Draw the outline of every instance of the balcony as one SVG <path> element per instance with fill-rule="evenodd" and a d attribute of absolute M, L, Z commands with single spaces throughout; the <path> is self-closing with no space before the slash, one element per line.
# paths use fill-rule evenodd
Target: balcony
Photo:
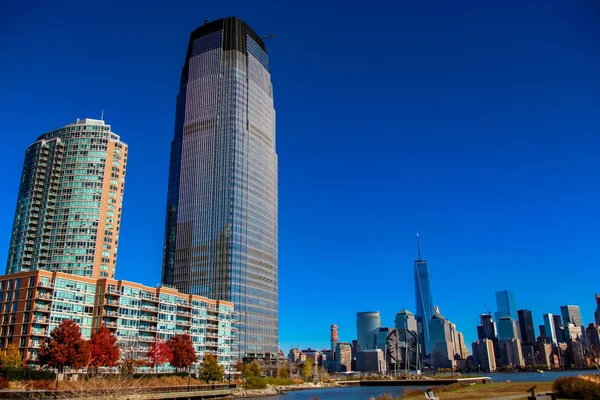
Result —
<path fill-rule="evenodd" d="M 38 292 L 36 299 L 36 300 L 40 299 L 38 300 L 52 301 L 52 296 L 48 293 L 40 293 Z"/>
<path fill-rule="evenodd" d="M 148 297 L 144 296 L 143 298 L 142 296 L 142 301 L 153 302 L 153 303 L 157 303 L 160 301 L 154 297 Z"/>
<path fill-rule="evenodd" d="M 118 318 L 119 316 L 118 312 L 111 311 L 107 311 L 105 310 L 103 314 L 105 316 L 113 318 Z"/>
<path fill-rule="evenodd" d="M 177 314 L 178 316 L 191 317 L 191 314 L 189 312 L 181 311 L 177 311 Z"/>
<path fill-rule="evenodd" d="M 53 289 L 54 287 L 55 286 L 51 283 L 47 283 L 42 281 L 40 281 L 37 286 L 39 287 Z"/>
<path fill-rule="evenodd" d="M 118 323 L 114 322 L 103 321 L 103 323 L 102 325 L 108 328 L 117 328 L 117 324 Z"/>
<path fill-rule="evenodd" d="M 32 330 L 31 335 L 36 336 L 46 336 L 48 335 L 48 331 L 44 329 L 42 330 Z"/>
<path fill-rule="evenodd" d="M 182 320 L 178 320 L 180 319 L 176 320 L 176 324 L 178 325 L 191 326 L 191 322 L 190 321 Z"/>
<path fill-rule="evenodd" d="M 142 310 L 151 312 L 155 313 L 159 313 L 158 312 L 156 308 L 157 307 L 152 306 L 142 305 L 141 308 Z"/>
<path fill-rule="evenodd" d="M 153 326 L 140 326 L 139 330 L 141 331 L 145 331 L 156 332 L 157 330 L 157 328 Z"/>
<path fill-rule="evenodd" d="M 142 342 L 154 342 L 156 337 L 148 335 L 144 335 L 142 336 L 138 336 L 139 341 Z"/>
<path fill-rule="evenodd" d="M 116 295 L 120 296 L 121 294 L 117 289 L 109 287 L 110 288 L 107 288 L 106 294 L 109 294 Z"/>
<path fill-rule="evenodd" d="M 44 324 L 49 324 L 49 320 L 47 318 L 39 317 L 34 317 L 32 321 L 33 323 Z"/>
<path fill-rule="evenodd" d="M 119 302 L 114 300 L 105 300 L 104 304 L 102 304 L 106 307 L 119 307 Z"/>
<path fill-rule="evenodd" d="M 157 320 L 157 318 L 152 316 L 144 315 L 143 314 L 140 316 L 140 320 L 143 321 L 152 321 L 156 322 Z"/>
<path fill-rule="evenodd" d="M 211 324 L 207 324 L 207 329 L 213 330 L 217 330 L 218 332 L 219 328 L 218 325 Z"/>

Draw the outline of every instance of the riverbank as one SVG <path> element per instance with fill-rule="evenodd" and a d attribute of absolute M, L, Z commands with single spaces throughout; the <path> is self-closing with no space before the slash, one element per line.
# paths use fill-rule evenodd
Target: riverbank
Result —
<path fill-rule="evenodd" d="M 267 388 L 261 389 L 247 389 L 240 387 L 238 387 L 233 395 L 228 398 L 245 398 L 260 397 L 277 396 L 292 391 L 312 390 L 317 389 L 342 387 L 336 382 L 320 382 L 316 383 L 310 382 L 294 385 L 268 385 Z"/>
<path fill-rule="evenodd" d="M 433 388 L 434 393 L 445 400 L 480 399 L 489 399 L 522 395 L 525 399 L 527 396 L 527 390 L 535 386 L 535 393 L 541 393 L 552 392 L 552 382 L 500 382 L 494 383 L 464 385 L 456 384 L 450 386 Z M 422 399 L 424 390 L 409 390 L 405 391 L 404 398 L 415 398 Z"/>

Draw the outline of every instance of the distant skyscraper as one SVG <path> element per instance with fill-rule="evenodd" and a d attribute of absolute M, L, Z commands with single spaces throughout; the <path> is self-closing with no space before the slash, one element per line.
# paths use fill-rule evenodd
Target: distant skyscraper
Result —
<path fill-rule="evenodd" d="M 600 294 L 596 294 L 596 311 L 594 311 L 594 321 L 596 324 L 596 325 L 600 326 Z"/>
<path fill-rule="evenodd" d="M 562 319 L 564 324 L 570 323 L 576 326 L 581 327 L 583 324 L 582 320 L 579 306 L 564 305 L 566 306 L 560 306 Z"/>
<path fill-rule="evenodd" d="M 376 336 L 381 326 L 380 313 L 378 312 L 357 312 L 357 335 L 359 350 L 374 349 L 375 347 Z"/>
<path fill-rule="evenodd" d="M 542 324 L 538 326 L 539 332 L 540 332 L 540 336 L 543 336 L 548 337 L 546 330 L 546 328 L 545 324 Z"/>
<path fill-rule="evenodd" d="M 487 339 L 492 340 L 496 340 L 497 335 L 496 332 L 496 326 L 493 319 L 492 315 L 488 314 L 482 314 L 480 317 L 481 325 L 477 327 L 478 335 L 479 340 Z"/>
<path fill-rule="evenodd" d="M 522 340 L 523 344 L 532 345 L 534 344 L 536 340 L 533 319 L 531 310 L 521 309 L 523 310 L 518 310 L 518 314 L 519 326 Z"/>
<path fill-rule="evenodd" d="M 330 334 L 331 350 L 334 354 L 337 346 L 338 340 L 339 342 L 338 331 L 338 327 L 336 324 L 332 324 L 330 328 Z"/>
<path fill-rule="evenodd" d="M 514 321 L 518 319 L 516 307 L 516 302 L 514 292 L 505 290 L 496 292 L 496 301 L 498 310 L 495 314 L 495 320 L 499 321 L 501 317 L 510 316 Z"/>
<path fill-rule="evenodd" d="M 556 339 L 557 343 L 564 343 L 566 342 L 565 337 L 565 332 L 564 332 L 562 319 L 560 315 L 553 315 L 552 317 L 554 324 L 554 332 L 556 336 Z"/>
<path fill-rule="evenodd" d="M 514 322 L 510 316 L 502 316 L 498 322 L 498 340 L 505 340 L 516 339 L 517 337 L 516 327 Z"/>
<path fill-rule="evenodd" d="M 277 155 L 275 149 L 275 115 L 268 57 L 263 40 L 245 23 L 233 16 L 204 24 L 191 33 L 177 97 L 174 133 L 172 142 L 167 200 L 162 282 L 185 292 L 233 302 L 239 315 L 237 323 L 239 354 L 278 354 L 278 199 Z"/>
<path fill-rule="evenodd" d="M 472 343 L 473 359 L 474 365 L 478 367 L 483 371 L 494 372 L 496 369 L 496 360 L 494 346 L 494 342 L 489 339 L 481 339 Z"/>
<path fill-rule="evenodd" d="M 431 340 L 431 360 L 432 368 L 436 369 L 441 368 L 454 368 L 455 364 L 454 357 L 454 346 L 451 328 L 451 323 L 442 316 L 436 306 L 434 313 L 429 325 Z"/>
<path fill-rule="evenodd" d="M 426 260 L 421 259 L 420 245 L 419 240 L 419 236 L 417 233 L 418 254 L 418 258 L 414 263 L 415 294 L 416 302 L 416 316 L 422 318 L 423 336 L 423 343 L 420 344 L 424 354 L 429 354 L 430 350 L 430 340 L 429 323 L 433 316 L 433 301 L 428 266 Z"/>
<path fill-rule="evenodd" d="M 586 329 L 586 333 L 588 345 L 591 349 L 600 349 L 600 328 L 594 323 L 590 323 Z"/>
<path fill-rule="evenodd" d="M 554 319 L 552 314 L 548 313 L 547 314 L 543 314 L 543 318 L 545 331 L 546 336 L 550 339 L 553 345 L 556 346 L 558 345 L 557 336 L 556 338 Z"/>
<path fill-rule="evenodd" d="M 119 237 L 127 156 L 127 147 L 103 120 L 84 119 L 42 135 L 26 150 L 9 250 L 6 273 L 43 269 L 94 278 L 106 277 L 113 278 L 115 274 Z"/>

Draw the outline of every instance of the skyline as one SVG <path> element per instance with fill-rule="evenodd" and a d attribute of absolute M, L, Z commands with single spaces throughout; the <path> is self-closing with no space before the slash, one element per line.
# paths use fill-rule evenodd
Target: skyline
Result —
<path fill-rule="evenodd" d="M 532 309 L 536 327 L 543 313 L 559 314 L 561 304 L 579 304 L 585 322 L 592 316 L 600 258 L 596 252 L 598 216 L 597 159 L 599 123 L 593 113 L 598 107 L 598 28 L 585 8 L 523 5 L 488 11 L 474 4 L 458 6 L 440 5 L 439 15 L 422 5 L 397 5 L 394 13 L 369 8 L 337 19 L 332 7 L 317 13 L 265 6 L 260 13 L 247 6 L 213 8 L 185 5 L 189 12 L 138 8 L 94 9 L 95 21 L 89 24 L 76 18 L 84 9 L 42 6 L 27 13 L 9 8 L 10 21 L 0 24 L 10 40 L 0 44 L 8 60 L 1 68 L 4 89 L 0 102 L 6 144 L 13 150 L 0 163 L 5 178 L 0 225 L 0 258 L 6 257 L 21 166 L 26 145 L 40 134 L 80 118 L 98 118 L 103 108 L 106 120 L 130 147 L 117 277 L 153 285 L 160 281 L 165 195 L 177 80 L 189 32 L 201 25 L 206 14 L 214 16 L 238 15 L 263 34 L 276 33 L 277 38 L 269 42 L 278 114 L 278 150 L 282 161 L 280 169 L 280 346 L 285 350 L 293 343 L 327 347 L 329 325 L 337 323 L 341 340 L 351 339 L 356 311 L 380 309 L 384 325 L 392 326 L 394 314 L 404 308 L 413 309 L 412 267 L 415 231 L 422 233 L 435 301 L 472 343 L 479 315 L 494 304 L 494 291 L 507 289 L 516 293 L 518 308 Z M 370 62 L 389 46 L 401 46 L 402 57 L 392 57 L 383 67 L 396 70 L 401 79 L 383 79 Z M 343 43 L 331 31 L 330 18 L 341 31 L 352 29 L 365 56 L 345 62 L 355 49 L 353 42 Z M 337 284 L 331 313 L 319 315 L 327 299 L 321 287 L 330 281 Z M 358 279 L 370 295 L 355 299 L 351 291 Z M 472 19 L 479 20 L 475 36 L 459 27 Z M 536 281 L 514 278 L 527 271 L 547 271 L 547 276 L 536 273 Z M 553 283 L 572 278 L 574 289 L 554 290 Z M 311 321 L 311 329 L 297 331 L 297 321 Z M 460 294 L 446 294 L 443 287 L 464 287 Z M 315 28 L 311 33 L 302 28 L 308 19 Z M 299 284 L 308 280 L 316 282 L 313 289 Z M 576 279 L 572 271 L 580 271 L 586 279 Z M 32 68 L 43 57 L 45 68 Z M 80 32 L 69 36 L 66 25 Z M 302 308 L 295 307 L 303 290 Z M 518 18 L 505 22 L 516 9 Z M 82 49 L 94 48 L 92 57 Z M 131 25 L 132 20 L 150 21 Z"/>

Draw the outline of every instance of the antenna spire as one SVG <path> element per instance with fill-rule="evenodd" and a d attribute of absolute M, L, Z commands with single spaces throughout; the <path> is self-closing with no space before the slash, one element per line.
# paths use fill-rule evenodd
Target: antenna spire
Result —
<path fill-rule="evenodd" d="M 421 253 L 420 246 L 419 235 L 417 232 L 416 236 L 417 240 L 418 252 L 418 260 L 421 260 Z"/>
<path fill-rule="evenodd" d="M 104 118 L 104 110 L 102 110 L 101 113 L 101 119 L 103 122 Z"/>

